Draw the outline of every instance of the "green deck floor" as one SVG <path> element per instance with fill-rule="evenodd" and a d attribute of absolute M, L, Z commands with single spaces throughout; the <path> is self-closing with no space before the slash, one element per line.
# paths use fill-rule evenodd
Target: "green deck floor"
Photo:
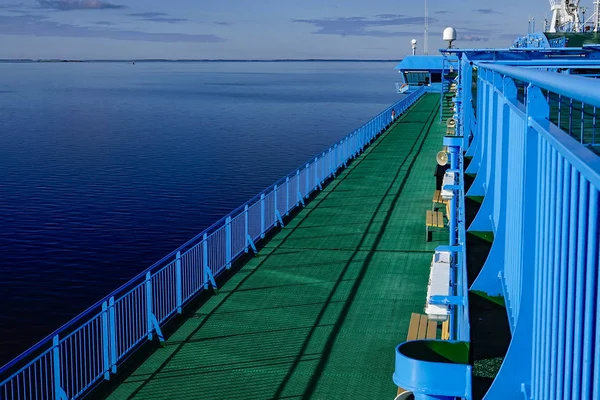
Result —
<path fill-rule="evenodd" d="M 411 312 L 423 312 L 430 263 L 433 250 L 445 238 L 442 233 L 434 235 L 434 242 L 425 243 L 425 211 L 430 208 L 435 182 L 433 175 L 436 153 L 440 150 L 443 127 L 438 123 L 439 95 L 426 95 L 314 199 L 246 265 L 167 340 L 166 347 L 156 351 L 112 393 L 111 398 L 162 399 L 392 399 L 397 392 L 392 380 L 395 346 L 406 338 Z"/>

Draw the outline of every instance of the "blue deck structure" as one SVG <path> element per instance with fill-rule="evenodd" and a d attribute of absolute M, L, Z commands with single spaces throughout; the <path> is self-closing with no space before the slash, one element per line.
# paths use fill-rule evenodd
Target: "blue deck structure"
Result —
<path fill-rule="evenodd" d="M 600 253 L 600 158 L 594 153 L 598 148 L 597 109 L 600 105 L 600 81 L 592 78 L 549 72 L 574 68 L 597 69 L 599 64 L 596 49 L 571 49 L 567 52 L 543 50 L 537 52 L 491 51 L 487 52 L 462 50 L 447 51 L 461 57 L 459 83 L 455 97 L 457 125 L 456 135 L 443 139 L 449 150 L 456 181 L 448 188 L 458 195 L 458 201 L 451 206 L 449 246 L 438 249 L 453 254 L 450 297 L 428 297 L 428 304 L 443 304 L 450 306 L 450 337 L 453 342 L 472 346 L 469 364 L 454 355 L 449 343 L 432 350 L 433 341 L 407 342 L 397 347 L 394 383 L 414 393 L 416 399 L 484 398 L 489 399 L 600 399 Z M 473 353 L 477 351 L 471 326 L 475 321 L 468 316 L 474 294 L 482 295 L 503 305 L 509 330 L 509 345 L 491 384 L 484 393 L 474 395 Z M 474 279 L 469 279 L 473 266 L 469 264 L 469 233 L 493 237 L 490 251 Z M 466 202 L 470 197 L 483 199 L 473 220 L 468 221 Z M 471 90 L 474 75 L 476 79 L 476 90 Z"/>
<path fill-rule="evenodd" d="M 444 295 L 432 288 L 422 299 L 423 308 L 439 310 L 428 317 L 447 320 L 448 340 L 420 339 L 407 341 L 396 346 L 393 382 L 404 391 L 398 398 L 435 399 L 600 399 L 600 156 L 600 125 L 597 120 L 600 103 L 600 81 L 586 75 L 600 66 L 597 46 L 563 49 L 443 50 L 440 57 L 442 80 L 448 76 L 443 71 L 455 73 L 450 108 L 444 111 L 445 96 L 441 96 L 441 118 L 449 111 L 456 124 L 452 131 L 445 131 L 445 124 L 436 126 L 447 133 L 437 145 L 448 154 L 451 182 L 444 181 L 441 190 L 450 194 L 446 214 L 448 240 L 436 249 L 431 272 L 437 256 L 448 255 Z M 426 92 L 436 88 L 415 87 L 412 93 L 227 216 L 131 280 L 0 370 L 0 399 L 72 399 L 84 397 L 103 382 L 118 379 L 121 366 L 146 343 L 166 340 L 162 329 L 200 294 L 217 285 L 218 276 L 227 272 L 235 262 L 257 251 L 255 243 L 280 227 L 331 179 L 337 178 L 343 168 L 389 127 L 392 107 L 399 114 L 409 113 Z M 506 348 L 493 354 L 499 365 L 485 377 L 489 383 L 480 386 L 483 350 L 498 347 L 494 336 L 483 334 L 481 321 L 506 325 Z M 437 99 L 425 115 L 430 127 L 437 114 Z M 386 150 L 384 140 L 377 143 L 387 162 L 396 149 Z M 494 304 L 496 312 L 476 307 L 481 299 Z M 425 120 L 406 119 L 405 123 L 423 129 Z M 472 238 L 492 242 L 484 252 Z M 389 317 L 407 319 L 407 308 Z M 419 251 L 433 257 L 434 252 L 423 244 Z M 391 235 L 395 241 L 405 232 L 401 229 Z M 387 196 L 387 201 L 415 201 Z M 335 229 L 351 229 L 349 224 Z M 373 170 L 386 170 L 381 164 Z M 360 177 L 352 183 L 361 186 Z"/>

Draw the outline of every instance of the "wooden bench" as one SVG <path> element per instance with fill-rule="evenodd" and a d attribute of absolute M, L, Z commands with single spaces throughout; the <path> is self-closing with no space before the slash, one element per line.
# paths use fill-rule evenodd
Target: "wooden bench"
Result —
<path fill-rule="evenodd" d="M 437 322 L 432 320 L 428 320 L 427 315 L 415 313 L 412 313 L 411 316 L 408 333 L 406 341 L 418 340 L 427 339 L 437 339 Z M 399 395 L 407 390 L 399 387 L 397 394 Z"/>
<path fill-rule="evenodd" d="M 431 241 L 431 233 L 429 229 L 432 227 L 435 228 L 444 228 L 444 218 L 442 212 L 430 210 L 427 210 L 426 215 L 426 240 L 427 242 Z"/>
<path fill-rule="evenodd" d="M 446 216 L 447 217 L 449 216 L 449 212 L 450 202 L 451 201 L 443 199 L 442 195 L 440 190 L 436 190 L 434 193 L 432 201 L 432 211 L 437 211 L 436 209 L 436 205 L 438 204 L 442 204 L 445 206 Z"/>

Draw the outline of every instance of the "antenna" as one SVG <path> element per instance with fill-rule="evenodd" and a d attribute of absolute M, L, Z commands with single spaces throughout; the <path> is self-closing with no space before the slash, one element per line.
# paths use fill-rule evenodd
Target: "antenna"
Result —
<path fill-rule="evenodd" d="M 428 13 L 427 0 L 425 0 L 425 16 L 424 23 L 425 21 L 424 38 L 424 54 L 428 56 Z"/>
<path fill-rule="evenodd" d="M 412 39 L 411 41 L 412 49 L 412 54 L 413 56 L 416 55 L 417 44 L 417 40 L 416 39 Z"/>

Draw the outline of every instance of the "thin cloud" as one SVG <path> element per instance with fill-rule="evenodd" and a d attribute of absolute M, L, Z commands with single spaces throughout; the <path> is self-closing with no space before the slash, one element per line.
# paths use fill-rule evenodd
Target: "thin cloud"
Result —
<path fill-rule="evenodd" d="M 406 36 L 415 35 L 410 32 L 390 31 L 382 30 L 376 28 L 399 27 L 405 25 L 422 25 L 424 22 L 424 17 L 408 17 L 392 14 L 381 14 L 373 19 L 369 19 L 364 17 L 345 17 L 322 19 L 294 19 L 293 22 L 298 23 L 304 23 L 313 25 L 317 30 L 311 33 L 316 34 L 347 36 L 362 36 L 383 37 Z M 429 18 L 430 23 L 437 22 L 436 18 Z"/>
<path fill-rule="evenodd" d="M 482 8 L 484 9 L 475 9 L 474 11 L 478 12 L 478 13 L 487 15 L 492 14 L 501 14 L 501 13 L 492 9 L 486 8 Z"/>
<path fill-rule="evenodd" d="M 185 22 L 189 19 L 168 17 L 168 14 L 160 12 L 144 12 L 142 13 L 131 13 L 126 15 L 132 16 L 144 21 L 156 22 L 171 23 Z"/>
<path fill-rule="evenodd" d="M 81 10 L 94 10 L 117 9 L 122 9 L 127 6 L 114 4 L 106 1 L 98 0 L 38 0 L 40 7 L 62 11 Z"/>
<path fill-rule="evenodd" d="M 406 15 L 398 14 L 380 14 L 375 16 L 378 18 L 385 18 L 383 19 L 398 18 L 403 17 Z"/>
<path fill-rule="evenodd" d="M 459 35 L 458 40 L 462 41 L 473 42 L 486 42 L 490 39 L 489 38 L 474 34 L 466 34 L 462 35 Z"/>
<path fill-rule="evenodd" d="M 442 10 L 438 10 L 440 11 L 435 11 L 434 14 L 442 15 L 445 14 L 450 14 L 451 12 L 452 11 Z"/>
<path fill-rule="evenodd" d="M 24 6 L 24 4 L 23 3 L 20 3 L 16 4 L 0 4 L 0 9 L 9 9 L 20 8 Z"/>
<path fill-rule="evenodd" d="M 218 21 L 216 22 L 214 22 L 214 24 L 222 26 L 228 26 L 232 24 L 230 22 Z"/>
<path fill-rule="evenodd" d="M 142 13 L 130 13 L 125 15 L 130 16 L 144 18 L 148 18 L 163 17 L 168 15 L 168 14 L 160 12 L 144 12 Z"/>
<path fill-rule="evenodd" d="M 115 26 L 116 24 L 112 22 L 106 21 L 97 21 L 93 24 L 108 26 Z"/>
<path fill-rule="evenodd" d="M 224 42 L 224 39 L 213 34 L 193 34 L 171 33 L 153 33 L 140 31 L 126 30 L 120 30 L 109 28 L 79 26 L 59 23 L 50 20 L 46 17 L 33 15 L 24 15 L 22 16 L 0 16 L 0 34 L 32 36 L 104 38 L 118 40 L 146 41 L 151 42 L 186 43 L 219 43 Z"/>

